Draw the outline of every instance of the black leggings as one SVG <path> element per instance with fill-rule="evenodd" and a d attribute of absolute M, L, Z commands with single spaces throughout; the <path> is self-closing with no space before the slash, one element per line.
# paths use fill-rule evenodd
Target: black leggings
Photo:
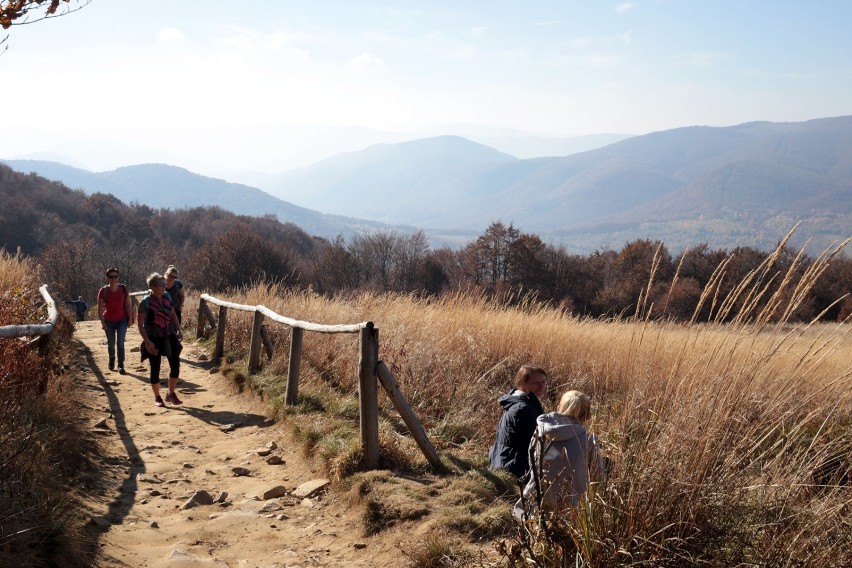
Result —
<path fill-rule="evenodd" d="M 151 384 L 157 384 L 160 380 L 159 376 L 163 351 L 166 341 L 168 341 L 171 355 L 167 356 L 170 369 L 169 378 L 174 379 L 179 378 L 180 368 L 180 363 L 179 354 L 181 346 L 175 335 L 171 334 L 166 338 L 150 338 L 154 344 L 158 351 L 157 355 L 148 355 L 150 362 L 150 380 Z"/>

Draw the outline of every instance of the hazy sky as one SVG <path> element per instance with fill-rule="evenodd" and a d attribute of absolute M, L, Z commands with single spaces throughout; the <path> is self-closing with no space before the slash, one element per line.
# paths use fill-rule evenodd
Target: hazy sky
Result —
<path fill-rule="evenodd" d="M 792 121 L 852 114 L 852 2 L 845 0 L 639 0 L 624 3 L 593 0 L 472 1 L 468 0 L 377 1 L 273 0 L 240 3 L 214 0 L 95 0 L 75 14 L 10 29 L 0 63 L 4 109 L 0 135 L 0 159 L 49 151 L 95 171 L 155 160 L 215 176 L 230 170 L 277 172 L 344 150 L 358 149 L 379 140 L 392 141 L 442 133 L 517 132 L 560 137 L 599 133 L 642 133 L 692 125 L 726 126 L 755 120 Z"/>

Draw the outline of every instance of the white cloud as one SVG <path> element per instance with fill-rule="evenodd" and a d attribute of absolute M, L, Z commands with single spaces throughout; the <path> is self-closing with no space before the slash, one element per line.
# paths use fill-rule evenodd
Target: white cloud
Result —
<path fill-rule="evenodd" d="M 621 14 L 628 12 L 636 6 L 634 3 L 628 2 L 626 2 L 619 5 L 615 8 L 616 13 Z"/>
<path fill-rule="evenodd" d="M 364 73 L 372 69 L 383 70 L 385 65 L 383 60 L 367 53 L 363 53 L 351 59 L 352 66 L 360 73 Z"/>
<path fill-rule="evenodd" d="M 178 29 L 169 27 L 164 27 L 159 30 L 157 37 L 157 41 L 162 43 L 169 42 L 185 41 L 185 37 L 182 31 Z"/>

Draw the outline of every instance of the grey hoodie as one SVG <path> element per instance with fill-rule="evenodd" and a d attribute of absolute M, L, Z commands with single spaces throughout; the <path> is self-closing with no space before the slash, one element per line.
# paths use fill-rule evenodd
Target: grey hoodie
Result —
<path fill-rule="evenodd" d="M 564 497 L 566 505 L 576 506 L 588 489 L 590 481 L 604 481 L 604 466 L 598 443 L 594 435 L 588 434 L 583 424 L 574 418 L 554 412 L 538 416 L 536 431 L 531 442 L 534 452 L 534 462 L 531 468 L 541 462 L 541 472 L 543 496 L 541 504 L 546 508 L 554 509 L 559 497 Z M 515 504 L 514 515 L 521 519 L 525 499 L 529 505 L 536 506 L 535 478 L 532 474 L 521 499 Z M 540 460 L 540 452 L 543 448 L 544 454 Z"/>

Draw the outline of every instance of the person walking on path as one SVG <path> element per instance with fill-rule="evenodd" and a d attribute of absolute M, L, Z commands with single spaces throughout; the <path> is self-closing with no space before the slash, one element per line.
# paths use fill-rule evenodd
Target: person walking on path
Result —
<path fill-rule="evenodd" d="M 108 284 L 99 289 L 97 297 L 98 305 L 98 312 L 102 328 L 106 332 L 109 361 L 109 369 L 114 372 L 116 360 L 116 350 L 118 357 L 118 370 L 120 374 L 124 375 L 125 350 L 124 346 L 127 327 L 135 322 L 132 310 L 129 291 L 126 285 L 118 283 L 119 273 L 116 268 L 108 268 L 105 273 Z"/>
<path fill-rule="evenodd" d="M 496 439 L 489 452 L 490 468 L 507 470 L 518 478 L 522 477 L 529 469 L 528 447 L 536 428 L 536 419 L 544 412 L 540 400 L 545 396 L 547 384 L 547 375 L 543 368 L 527 364 L 520 367 L 515 376 L 515 387 L 499 399 L 499 403 L 504 410 L 497 428 Z"/>
<path fill-rule="evenodd" d="M 178 278 L 179 274 L 178 270 L 174 265 L 170 265 L 165 272 L 166 282 L 166 291 L 169 295 L 172 301 L 175 312 L 177 316 L 178 328 L 182 322 L 182 309 L 185 299 L 185 286 Z"/>
<path fill-rule="evenodd" d="M 164 400 L 175 405 L 182 404 L 175 391 L 180 372 L 181 334 L 178 321 L 171 298 L 166 291 L 166 279 L 156 271 L 146 279 L 150 290 L 140 303 L 137 320 L 139 332 L 143 339 L 141 350 L 142 361 L 150 359 L 150 380 L 155 399 L 155 405 L 159 407 L 166 406 L 160 394 L 160 380 L 159 376 L 162 356 L 165 355 L 169 363 L 168 392 Z"/>
<path fill-rule="evenodd" d="M 77 321 L 85 321 L 85 314 L 88 308 L 88 307 L 81 294 L 77 300 L 70 300 L 65 302 L 66 304 L 70 304 L 74 306 Z"/>

